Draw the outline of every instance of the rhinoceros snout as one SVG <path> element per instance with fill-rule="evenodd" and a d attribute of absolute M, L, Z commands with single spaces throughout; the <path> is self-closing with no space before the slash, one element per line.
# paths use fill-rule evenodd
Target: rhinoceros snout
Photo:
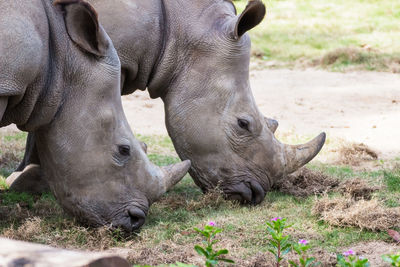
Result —
<path fill-rule="evenodd" d="M 114 222 L 113 226 L 117 228 L 121 228 L 123 230 L 128 233 L 135 231 L 141 228 L 141 227 L 145 222 L 146 215 L 145 214 L 141 209 L 135 207 L 131 207 L 126 211 L 126 215 L 122 219 L 117 222 Z"/>
<path fill-rule="evenodd" d="M 141 210 L 137 208 L 130 208 L 128 211 L 128 212 L 130 219 L 131 227 L 132 231 L 138 230 L 144 223 L 145 221 L 146 216 L 144 212 Z"/>
<path fill-rule="evenodd" d="M 230 188 L 224 191 L 227 197 L 227 199 L 234 200 L 244 204 L 251 204 L 256 205 L 262 202 L 265 196 L 265 192 L 261 185 L 256 181 L 254 180 L 250 180 L 252 181 L 244 181 L 234 185 L 230 186 Z"/>

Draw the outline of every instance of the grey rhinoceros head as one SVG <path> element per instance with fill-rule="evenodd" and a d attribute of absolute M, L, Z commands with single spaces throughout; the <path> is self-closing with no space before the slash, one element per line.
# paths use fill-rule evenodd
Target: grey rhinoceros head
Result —
<path fill-rule="evenodd" d="M 264 198 L 265 194 L 277 180 L 301 167 L 317 155 L 325 141 L 325 132 L 306 144 L 292 146 L 280 143 L 274 135 L 277 125 L 276 121 L 265 118 L 257 108 L 249 83 L 250 39 L 246 32 L 260 23 L 265 15 L 265 7 L 260 0 L 250 1 L 243 13 L 237 16 L 234 5 L 229 1 L 202 1 L 213 4 L 201 10 L 201 14 L 191 14 L 187 8 L 184 14 L 197 22 L 190 23 L 190 36 L 175 37 L 180 34 L 171 30 L 169 34 L 177 40 L 184 40 L 187 44 L 181 46 L 183 55 L 165 98 L 167 127 L 178 153 L 182 159 L 191 159 L 192 166 L 189 172 L 197 185 L 205 191 L 219 186 L 229 198 L 248 203 L 259 204 Z M 175 18 L 171 23 L 175 23 L 180 18 Z"/>
<path fill-rule="evenodd" d="M 143 224 L 150 204 L 156 200 L 170 187 L 179 181 L 185 174 L 190 166 L 188 161 L 162 168 L 153 165 L 148 159 L 142 146 L 134 137 L 123 112 L 120 93 L 120 62 L 110 39 L 98 22 L 96 13 L 87 2 L 76 0 L 59 0 L 54 3 L 61 9 L 64 15 L 64 24 L 69 37 L 64 47 L 68 52 L 66 57 L 59 55 L 66 52 L 60 47 L 56 47 L 57 58 L 64 58 L 62 70 L 55 69 L 52 71 L 63 71 L 63 78 L 56 85 L 64 89 L 62 104 L 52 122 L 34 133 L 42 169 L 52 191 L 62 206 L 80 220 L 93 225 L 110 225 L 123 228 L 128 231 L 135 230 Z"/>

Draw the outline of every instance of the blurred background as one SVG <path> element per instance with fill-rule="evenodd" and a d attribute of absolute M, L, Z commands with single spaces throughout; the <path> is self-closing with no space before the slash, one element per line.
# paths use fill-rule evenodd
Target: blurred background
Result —
<path fill-rule="evenodd" d="M 250 32 L 253 44 L 253 55 L 258 58 L 267 61 L 269 66 L 276 67 L 317 67 L 334 71 L 357 70 L 368 70 L 383 71 L 400 73 L 400 1 L 396 0 L 284 0 L 263 0 L 268 9 L 266 19 L 257 27 Z M 244 10 L 247 0 L 235 0 L 238 11 Z"/>

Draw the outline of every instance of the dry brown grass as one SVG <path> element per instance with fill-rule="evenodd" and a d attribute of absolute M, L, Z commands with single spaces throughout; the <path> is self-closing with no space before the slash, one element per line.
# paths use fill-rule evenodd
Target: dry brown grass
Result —
<path fill-rule="evenodd" d="M 400 69 L 400 58 L 397 56 L 388 56 L 380 53 L 380 51 L 369 46 L 364 46 L 359 48 L 357 47 L 346 47 L 338 48 L 332 51 L 328 52 L 320 58 L 312 61 L 311 66 L 317 66 L 330 67 L 328 66 L 338 67 L 342 69 L 346 67 L 349 69 L 365 69 L 387 71 L 395 73 L 399 73 Z"/>
<path fill-rule="evenodd" d="M 314 215 L 318 215 L 320 219 L 331 225 L 338 226 L 354 226 L 363 229 L 367 229 L 373 231 L 384 231 L 396 227 L 400 227 L 400 207 L 392 208 L 387 208 L 382 205 L 382 203 L 375 199 L 369 200 L 362 200 L 356 201 L 348 197 L 338 197 L 334 198 L 324 197 L 315 201 L 312 211 Z"/>
<path fill-rule="evenodd" d="M 2 140 L 2 136 L 0 134 L 0 167 L 10 171 L 17 167 L 21 160 L 23 151 L 25 146 L 19 141 L 13 140 L 5 142 L 6 141 Z"/>
<path fill-rule="evenodd" d="M 344 195 L 349 195 L 352 199 L 357 200 L 366 199 L 364 200 L 369 200 L 372 198 L 372 194 L 380 189 L 380 187 L 376 186 L 372 186 L 370 185 L 364 180 L 360 178 L 354 178 L 356 179 L 347 180 L 342 183 L 341 184 L 338 189 L 338 191 Z"/>
<path fill-rule="evenodd" d="M 58 204 L 47 199 L 37 199 L 30 208 L 23 203 L 19 203 L 9 206 L 1 206 L 0 217 L 2 224 L 7 224 L 8 226 L 2 229 L 2 236 L 13 239 L 32 242 L 44 243 L 55 247 L 70 248 L 81 248 L 87 250 L 104 250 L 116 244 L 115 233 L 110 229 L 106 227 L 100 228 L 87 228 L 82 226 L 65 214 Z"/>
<path fill-rule="evenodd" d="M 347 47 L 345 48 L 339 48 L 329 52 L 322 57 L 319 62 L 315 62 L 324 65 L 331 65 L 345 60 L 346 61 L 358 63 L 362 63 L 366 61 L 368 59 L 368 55 L 363 50 L 356 48 Z"/>
<path fill-rule="evenodd" d="M 376 151 L 373 150 L 364 144 L 362 143 L 358 144 L 352 143 L 354 144 L 344 144 L 340 147 L 338 151 L 339 153 L 339 159 L 337 163 L 339 164 L 343 164 L 347 165 L 356 166 L 360 165 L 361 162 L 365 161 L 369 161 L 378 159 L 378 155 Z"/>
<path fill-rule="evenodd" d="M 225 199 L 223 193 L 220 189 L 216 188 L 216 189 L 211 190 L 195 199 L 189 199 L 183 195 L 176 194 L 172 194 L 166 195 L 159 200 L 157 204 L 162 205 L 171 209 L 183 208 L 188 211 L 193 211 L 200 210 L 206 208 L 218 209 L 222 207 L 229 208 L 229 207 L 233 208 L 239 204 Z"/>
<path fill-rule="evenodd" d="M 293 195 L 297 197 L 306 197 L 312 195 L 316 195 L 324 193 L 330 191 L 334 188 L 338 187 L 339 183 L 339 180 L 323 173 L 319 171 L 314 171 L 304 167 L 292 174 L 281 180 L 276 186 L 279 191 Z"/>
<path fill-rule="evenodd" d="M 105 227 L 95 229 L 87 228 L 78 225 L 72 221 L 65 220 L 58 224 L 59 229 L 53 229 L 51 225 L 39 217 L 34 217 L 28 218 L 20 225 L 16 226 L 13 225 L 4 230 L 2 236 L 12 239 L 41 243 L 45 243 L 54 247 L 58 247 L 74 249 L 78 248 L 86 250 L 91 250 L 102 251 L 115 245 L 113 238 L 112 232 L 109 228 Z"/>

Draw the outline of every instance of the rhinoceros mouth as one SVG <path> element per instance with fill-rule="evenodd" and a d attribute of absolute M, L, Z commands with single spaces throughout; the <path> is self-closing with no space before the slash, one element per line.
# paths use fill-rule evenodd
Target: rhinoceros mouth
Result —
<path fill-rule="evenodd" d="M 260 184 L 255 180 L 247 180 L 245 181 L 241 181 L 237 183 L 228 185 L 229 186 L 223 186 L 222 189 L 227 199 L 237 201 L 243 204 L 249 204 L 256 205 L 262 202 L 264 198 L 266 193 Z"/>
<path fill-rule="evenodd" d="M 74 200 L 68 199 L 68 202 L 64 201 L 61 204 L 64 210 L 68 213 L 76 217 L 79 222 L 88 226 L 95 227 L 107 226 L 113 228 L 119 228 L 128 233 L 139 230 L 145 221 L 149 206 L 144 203 L 140 204 L 141 203 L 132 202 L 123 204 L 121 203 L 116 203 L 81 200 Z"/>
<path fill-rule="evenodd" d="M 111 225 L 114 228 L 119 228 L 123 230 L 128 233 L 136 231 L 138 231 L 145 222 L 146 217 L 146 213 L 141 209 L 136 207 L 129 207 L 118 219 L 114 219 Z"/>
<path fill-rule="evenodd" d="M 266 177 L 265 173 L 261 173 L 260 168 L 254 168 L 252 172 L 249 168 L 243 168 L 238 171 L 238 169 L 221 168 L 213 173 L 206 173 L 201 171 L 201 169 L 195 168 L 192 164 L 192 168 L 188 171 L 196 184 L 201 188 L 204 193 L 214 189 L 220 189 L 224 194 L 226 199 L 237 201 L 243 204 L 249 204 L 256 205 L 262 202 L 266 193 L 270 188 L 270 181 L 268 178 L 264 179 L 258 179 L 255 177 Z M 259 171 L 256 174 L 255 171 Z"/>

